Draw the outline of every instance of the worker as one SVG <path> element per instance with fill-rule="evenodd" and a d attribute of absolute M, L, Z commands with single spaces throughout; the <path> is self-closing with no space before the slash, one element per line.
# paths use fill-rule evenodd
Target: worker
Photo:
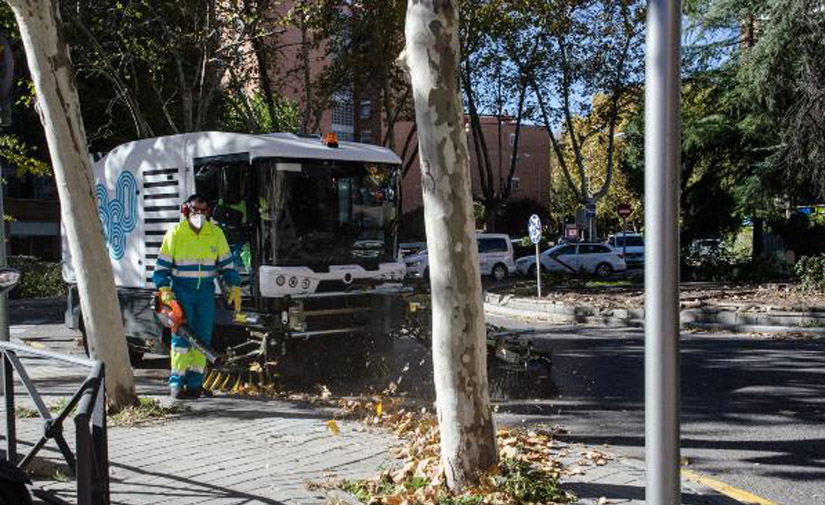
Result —
<path fill-rule="evenodd" d="M 215 311 L 215 276 L 220 275 L 229 287 L 229 300 L 236 312 L 240 310 L 241 295 L 240 286 L 241 281 L 223 231 L 209 221 L 211 209 L 207 200 L 196 193 L 187 199 L 181 208 L 182 221 L 165 234 L 158 257 L 152 280 L 160 291 L 161 303 L 168 304 L 175 300 L 181 305 L 187 324 L 201 342 L 207 345 L 211 343 Z M 171 344 L 171 373 L 169 381 L 170 395 L 175 398 L 197 398 L 204 395 L 203 380 L 206 356 L 194 348 L 183 338 L 173 333 Z"/>

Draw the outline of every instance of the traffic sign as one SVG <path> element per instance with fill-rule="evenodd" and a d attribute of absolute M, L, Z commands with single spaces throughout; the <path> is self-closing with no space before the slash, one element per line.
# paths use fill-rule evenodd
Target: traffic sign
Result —
<path fill-rule="evenodd" d="M 585 206 L 585 210 L 586 216 L 588 219 L 597 217 L 596 216 L 596 204 L 594 203 L 586 203 Z"/>
<path fill-rule="evenodd" d="M 530 216 L 528 223 L 528 230 L 531 242 L 534 244 L 538 244 L 541 240 L 542 235 L 541 222 L 539 216 L 535 214 Z"/>
<path fill-rule="evenodd" d="M 617 209 L 618 215 L 622 218 L 627 218 L 632 212 L 631 208 L 629 204 L 619 204 Z"/>

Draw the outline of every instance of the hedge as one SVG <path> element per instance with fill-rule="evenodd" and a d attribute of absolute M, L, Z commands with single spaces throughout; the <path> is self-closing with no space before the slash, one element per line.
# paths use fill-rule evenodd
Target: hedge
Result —
<path fill-rule="evenodd" d="M 10 292 L 10 298 L 36 298 L 62 296 L 66 295 L 66 284 L 62 278 L 61 267 L 60 263 L 44 261 L 34 256 L 9 256 L 7 260 L 9 267 L 18 270 L 21 274 L 20 284 Z"/>

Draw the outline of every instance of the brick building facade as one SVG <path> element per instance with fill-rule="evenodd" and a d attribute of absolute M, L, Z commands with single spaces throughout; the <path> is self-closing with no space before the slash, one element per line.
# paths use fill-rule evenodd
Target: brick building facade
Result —
<path fill-rule="evenodd" d="M 521 124 L 519 135 L 518 154 L 509 201 L 532 199 L 547 206 L 550 202 L 551 168 L 551 147 L 549 137 L 543 127 Z M 515 137 L 515 123 L 511 121 L 502 122 L 499 130 L 499 123 L 494 116 L 481 116 L 480 121 L 497 185 L 504 185 L 508 176 Z M 420 169 L 417 158 L 402 182 L 403 200 L 403 212 L 411 212 L 422 205 L 421 180 Z M 479 200 L 482 195 L 478 161 L 472 135 L 467 127 L 467 136 L 470 158 L 470 170 L 474 199 Z M 395 127 L 396 142 L 399 152 L 403 147 L 403 143 L 412 127 L 412 123 L 402 123 Z M 414 136 L 413 142 L 418 142 Z"/>

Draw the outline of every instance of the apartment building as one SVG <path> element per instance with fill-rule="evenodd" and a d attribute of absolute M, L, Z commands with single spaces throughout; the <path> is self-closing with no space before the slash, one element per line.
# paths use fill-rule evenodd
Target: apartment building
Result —
<path fill-rule="evenodd" d="M 551 147 L 549 137 L 544 128 L 536 125 L 522 124 L 520 128 L 516 166 L 512 182 L 512 190 L 508 201 L 530 199 L 546 205 L 550 204 L 551 166 Z M 516 123 L 510 120 L 499 122 L 495 116 L 480 116 L 482 130 L 493 170 L 494 182 L 497 188 L 506 184 L 515 141 Z M 403 213 L 410 212 L 422 206 L 421 173 L 417 158 L 411 166 L 402 183 L 403 199 Z M 468 126 L 466 131 L 470 157 L 470 173 L 474 198 L 479 201 L 482 197 L 482 188 L 478 157 L 476 153 L 475 142 Z M 403 144 L 412 127 L 412 123 L 401 123 L 395 127 L 396 143 L 399 151 L 403 148 Z M 413 137 L 413 142 L 417 142 L 417 138 Z"/>

